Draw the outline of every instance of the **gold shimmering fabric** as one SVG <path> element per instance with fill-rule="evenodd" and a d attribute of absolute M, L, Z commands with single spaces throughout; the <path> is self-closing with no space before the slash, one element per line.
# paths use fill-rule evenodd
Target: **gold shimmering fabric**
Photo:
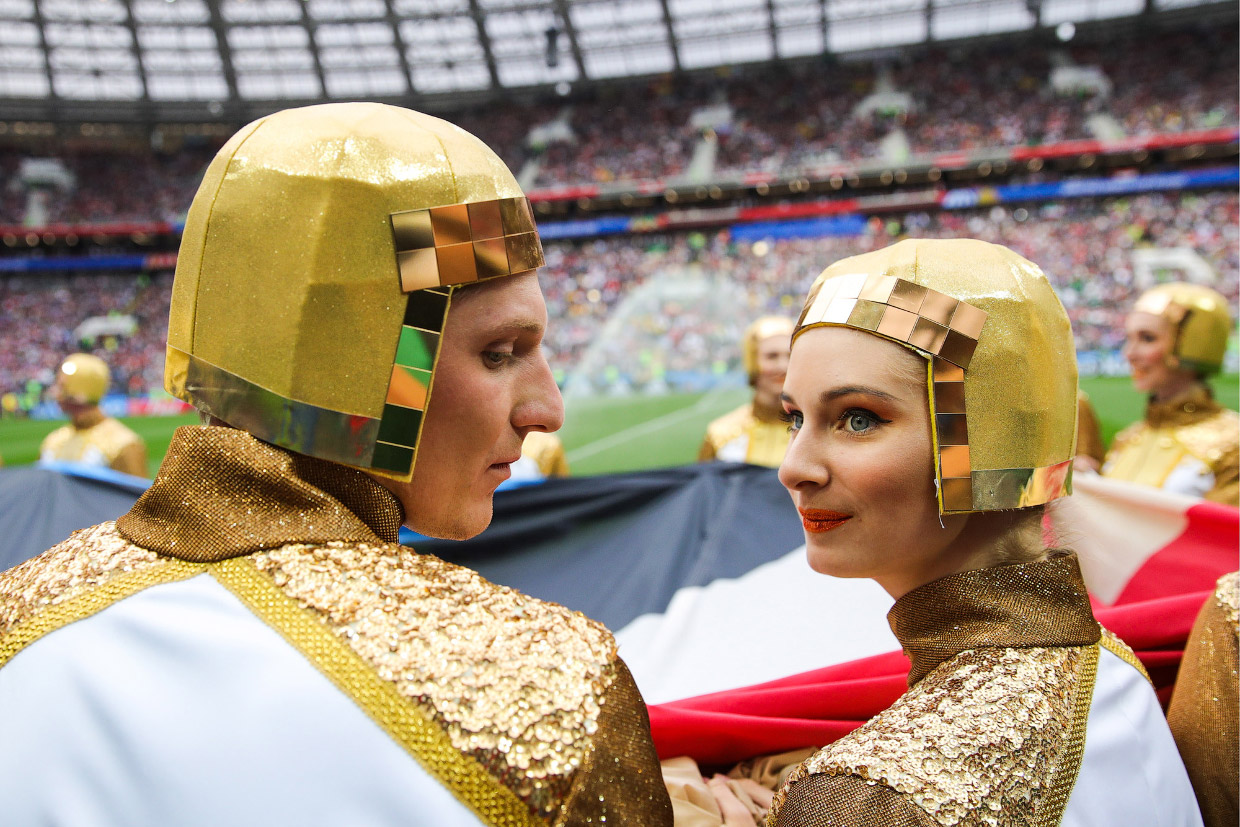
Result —
<path fill-rule="evenodd" d="M 295 542 L 357 541 L 362 542 L 396 542 L 404 513 L 394 496 L 359 471 L 289 452 L 264 443 L 245 432 L 230 427 L 178 427 L 156 479 L 128 513 L 116 521 L 120 534 L 138 545 L 173 558 L 209 563 Z"/>
<path fill-rule="evenodd" d="M 914 685 L 946 659 L 971 649 L 1000 645 L 1019 647 L 1048 646 L 1083 646 L 1098 643 L 1102 632 L 1093 615 L 1076 555 L 1060 552 L 1043 561 L 987 568 L 950 575 L 912 590 L 899 599 L 888 613 L 888 622 L 910 661 L 909 686 Z"/>
<path fill-rule="evenodd" d="M 523 193 L 512 174 L 487 146 L 456 126 L 424 114 L 378 103 L 337 103 L 280 111 L 244 127 L 216 154 L 188 212 L 171 303 L 165 385 L 176 396 L 264 440 L 303 453 L 409 479 L 420 433 L 420 418 L 404 411 L 424 411 L 428 398 L 403 406 L 419 384 L 427 397 L 433 384 L 421 373 L 394 375 L 397 353 L 407 351 L 406 333 L 412 326 L 439 331 L 447 305 L 439 301 L 439 323 L 409 325 L 410 315 L 425 322 L 437 300 L 416 288 L 466 282 L 540 266 L 543 256 Z M 427 272 L 434 259 L 435 285 L 413 279 L 414 272 Z M 420 247 L 424 230 L 433 246 Z M 435 349 L 426 372 L 433 372 Z"/>
<path fill-rule="evenodd" d="M 147 586 L 207 572 L 294 646 L 488 825 L 634 824 L 671 827 L 671 814 L 650 735 L 645 707 L 607 629 L 579 614 L 488 582 L 475 573 L 393 543 L 401 514 L 392 496 L 360 472 L 282 451 L 229 428 L 186 428 L 178 431 L 159 480 L 124 519 L 120 532 L 109 523 L 77 534 L 68 542 L 0 576 L 0 663 L 40 636 L 88 615 Z M 325 532 L 338 532 L 348 539 L 315 539 Z M 135 538 L 159 545 L 158 549 L 140 548 Z"/>
<path fill-rule="evenodd" d="M 1207 499 L 1235 506 L 1240 505 L 1240 415 L 1219 405 L 1205 385 L 1196 385 L 1177 397 L 1163 402 L 1149 401 L 1143 420 L 1128 426 L 1116 436 L 1102 469 L 1105 476 L 1160 488 L 1177 485 L 1172 473 L 1187 460 L 1193 459 L 1205 466 L 1213 476 L 1212 488 L 1204 494 Z"/>
<path fill-rule="evenodd" d="M 660 769 L 649 734 L 649 723 L 645 704 L 626 665 L 617 657 L 614 680 L 599 701 L 601 710 L 593 747 L 584 766 L 554 821 L 555 825 L 670 825 L 672 821 L 672 806 L 663 783 Z"/>
<path fill-rule="evenodd" d="M 1215 373 L 1221 368 L 1232 326 L 1226 298 L 1213 289 L 1200 285 L 1180 282 L 1161 284 L 1145 292 L 1134 305 L 1134 312 L 1144 312 L 1160 317 L 1170 324 L 1175 333 L 1173 353 L 1183 365 L 1204 374 Z"/>
<path fill-rule="evenodd" d="M 787 423 L 779 419 L 759 415 L 752 403 L 748 403 L 712 421 L 708 426 L 698 457 L 698 462 L 716 459 L 745 462 L 768 467 L 778 467 L 786 453 L 790 438 Z"/>
<path fill-rule="evenodd" d="M 770 825 L 880 824 L 890 816 L 896 824 L 985 825 L 1058 825 L 1079 770 L 1098 660 L 1100 631 L 1094 620 L 1074 555 L 1060 553 L 1044 561 L 955 574 L 916 589 L 897 600 L 888 618 L 911 663 L 910 690 L 889 709 L 799 765 L 777 793 L 767 820 Z M 824 801 L 817 778 L 858 779 L 828 786 L 838 797 Z M 911 815 L 910 806 L 925 816 Z"/>
<path fill-rule="evenodd" d="M 1234 827 L 1240 820 L 1240 690 L 1238 611 L 1240 607 L 1240 576 L 1233 572 L 1219 579 L 1214 595 L 1203 605 L 1190 634 L 1168 712 L 1168 722 L 1193 785 L 1206 827 Z"/>
<path fill-rule="evenodd" d="M 844 326 L 869 332 L 911 348 L 930 360 L 928 389 L 941 514 L 999 510 L 1040 505 L 1070 493 L 1076 429 L 1077 374 L 1073 341 L 1067 316 L 1044 273 L 1035 265 L 1001 246 L 973 240 L 909 240 L 881 250 L 842 260 L 825 269 L 810 288 L 793 340 L 818 325 Z"/>
<path fill-rule="evenodd" d="M 40 458 L 109 466 L 131 445 L 142 444 L 141 436 L 117 420 L 109 417 L 88 428 L 78 429 L 72 423 L 59 427 L 45 437 L 40 447 Z"/>
<path fill-rule="evenodd" d="M 53 548 L 0 574 L 0 666 L 43 635 L 102 610 L 114 602 L 149 586 L 192 576 L 202 571 L 202 567 L 160 557 L 152 551 L 135 546 L 117 532 L 114 523 L 108 522 L 76 532 Z"/>

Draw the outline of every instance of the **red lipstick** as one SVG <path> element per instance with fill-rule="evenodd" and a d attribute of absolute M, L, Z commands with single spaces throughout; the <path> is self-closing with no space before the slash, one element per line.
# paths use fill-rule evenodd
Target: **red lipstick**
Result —
<path fill-rule="evenodd" d="M 852 515 L 829 510 L 811 509 L 800 509 L 805 530 L 812 533 L 823 533 L 833 530 L 852 518 Z"/>

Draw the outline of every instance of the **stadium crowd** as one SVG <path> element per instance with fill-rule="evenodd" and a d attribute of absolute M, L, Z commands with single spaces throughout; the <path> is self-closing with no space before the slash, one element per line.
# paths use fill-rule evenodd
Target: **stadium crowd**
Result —
<path fill-rule="evenodd" d="M 1079 351 L 1112 356 L 1123 342 L 1123 316 L 1139 291 L 1131 253 L 1138 248 L 1189 248 L 1217 272 L 1216 286 L 1236 308 L 1240 292 L 1240 196 L 1230 191 L 1096 199 L 871 218 L 863 236 L 737 243 L 727 231 L 642 235 L 547 243 L 542 280 L 552 323 L 545 346 L 560 380 L 569 381 L 578 365 L 594 391 L 613 385 L 648 388 L 680 385 L 739 370 L 739 333 L 752 318 L 767 312 L 794 315 L 801 297 L 819 271 L 837 259 L 885 246 L 902 236 L 937 237 L 969 236 L 1002 244 L 1041 264 L 1059 291 L 1074 326 Z M 0 279 L 0 313 L 13 322 L 0 331 L 0 392 L 25 396 L 27 407 L 38 400 L 63 354 L 82 347 L 104 357 L 113 368 L 115 389 L 137 395 L 161 387 L 170 273 L 151 276 L 115 275 L 25 276 Z M 131 314 L 139 321 L 134 336 L 108 336 L 93 342 L 73 342 L 73 331 L 86 317 Z M 626 300 L 648 286 L 654 287 L 619 313 Z"/>
<path fill-rule="evenodd" d="M 1079 43 L 1015 52 L 1002 46 L 962 51 L 927 51 L 906 61 L 888 64 L 793 65 L 739 69 L 716 76 L 662 77 L 633 86 L 588 90 L 567 98 L 502 103 L 446 115 L 496 149 L 514 171 L 529 167 L 528 188 L 672 177 L 686 173 L 703 134 L 712 130 L 718 137 L 717 154 L 705 173 L 722 178 L 753 172 L 790 174 L 815 165 L 878 158 L 882 142 L 895 132 L 901 139 L 888 155 L 935 153 L 1098 137 L 1192 130 L 1239 124 L 1235 80 L 1240 68 L 1236 33 L 1228 28 L 1163 33 L 1099 45 Z M 65 151 L 57 156 L 76 183 L 69 189 L 45 182 L 24 182 L 19 167 L 24 153 L 0 150 L 0 171 L 8 185 L 0 189 L 0 225 L 175 220 L 189 202 L 202 171 L 217 147 L 203 144 L 158 152 Z M 1065 61 L 1079 67 L 1096 67 L 1111 85 L 1110 95 L 1051 91 L 1052 67 Z M 910 96 L 908 109 L 877 103 L 862 115 L 854 111 L 875 89 L 879 73 L 890 80 L 890 90 Z M 542 133 L 539 128 L 564 120 L 573 140 L 563 141 L 565 131 Z M 1172 56 L 1192 51 L 1192 61 L 1150 60 L 1150 54 Z M 694 114 L 713 107 L 717 115 L 695 125 Z M 28 191 L 33 187 L 40 203 L 32 216 Z"/>

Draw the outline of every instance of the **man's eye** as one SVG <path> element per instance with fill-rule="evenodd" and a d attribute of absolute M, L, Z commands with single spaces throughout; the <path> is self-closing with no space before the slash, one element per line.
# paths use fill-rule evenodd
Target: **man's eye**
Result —
<path fill-rule="evenodd" d="M 482 355 L 485 363 L 491 366 L 498 366 L 504 364 L 511 354 L 499 351 L 484 351 Z"/>

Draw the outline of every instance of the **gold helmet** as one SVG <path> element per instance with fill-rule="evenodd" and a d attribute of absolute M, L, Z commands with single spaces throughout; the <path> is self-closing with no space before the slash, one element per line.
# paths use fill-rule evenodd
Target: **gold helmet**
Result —
<path fill-rule="evenodd" d="M 106 393 L 110 383 L 110 373 L 105 361 L 93 355 L 84 353 L 76 353 L 67 357 L 59 367 L 57 381 L 58 395 L 61 400 L 82 405 L 96 405 Z"/>
<path fill-rule="evenodd" d="M 404 479 L 411 477 L 425 412 L 432 394 L 441 333 L 455 286 L 536 269 L 543 264 L 542 249 L 528 201 L 502 161 L 478 139 L 445 121 L 398 107 L 373 103 L 338 103 L 282 111 L 249 124 L 229 140 L 210 165 L 187 216 L 171 302 L 165 384 L 170 393 L 260 439 L 305 454 Z"/>
<path fill-rule="evenodd" d="M 1133 311 L 1149 313 L 1167 321 L 1175 332 L 1173 353 L 1182 365 L 1204 375 L 1214 374 L 1220 370 L 1231 330 L 1231 319 L 1225 298 L 1215 290 L 1200 285 L 1178 282 L 1159 285 L 1145 292 L 1136 302 Z"/>
<path fill-rule="evenodd" d="M 828 267 L 812 285 L 793 338 L 809 328 L 831 324 L 868 331 L 908 347 L 927 358 L 927 384 L 940 514 L 1014 509 L 1040 505 L 1070 493 L 1077 413 L 1077 368 L 1069 321 L 1047 278 L 1037 266 L 1001 246 L 974 240 L 905 240 L 882 250 L 842 260 Z"/>
<path fill-rule="evenodd" d="M 746 329 L 742 337 L 742 358 L 745 371 L 751 382 L 755 379 L 759 371 L 758 362 L 758 353 L 759 343 L 764 340 L 776 336 L 783 336 L 789 343 L 794 329 L 794 323 L 790 319 L 779 316 L 763 316 L 751 323 Z"/>

